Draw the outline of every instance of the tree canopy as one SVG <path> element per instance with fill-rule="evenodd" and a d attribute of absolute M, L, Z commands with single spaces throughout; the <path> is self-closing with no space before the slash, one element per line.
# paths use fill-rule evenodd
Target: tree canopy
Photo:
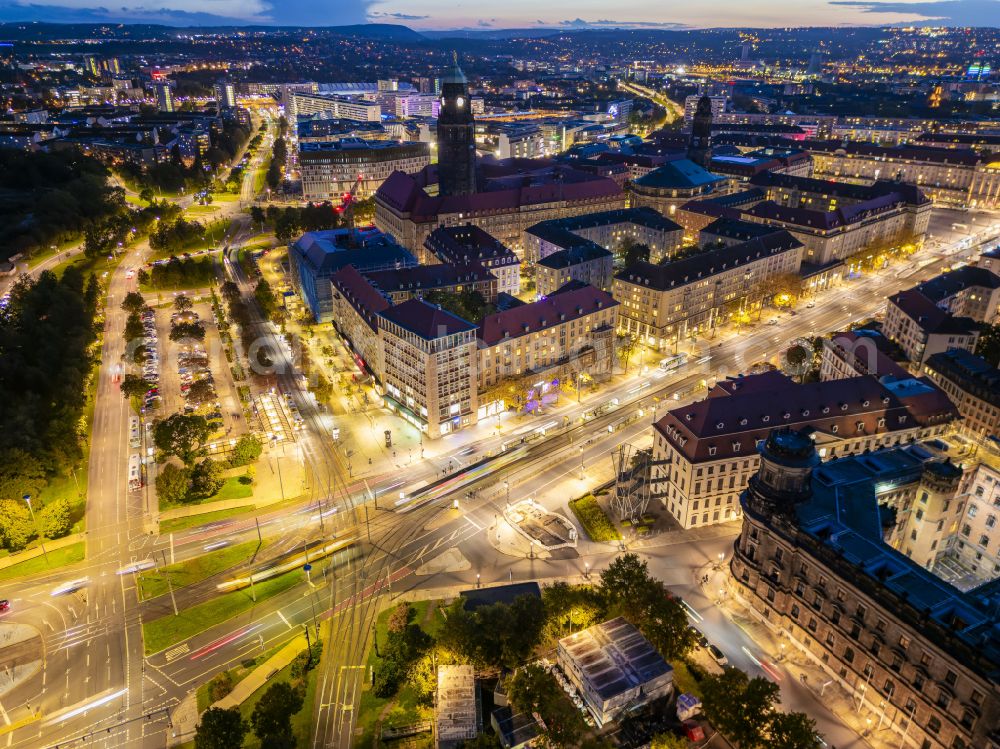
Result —
<path fill-rule="evenodd" d="M 195 458 L 199 456 L 204 442 L 210 434 L 210 428 L 205 417 L 199 415 L 176 413 L 166 418 L 155 422 L 153 431 L 154 443 L 159 451 L 169 455 L 175 455 L 187 465 L 193 464 Z"/>

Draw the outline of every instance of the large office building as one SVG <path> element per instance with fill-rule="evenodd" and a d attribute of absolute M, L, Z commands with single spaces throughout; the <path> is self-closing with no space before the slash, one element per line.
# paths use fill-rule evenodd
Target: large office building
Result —
<path fill-rule="evenodd" d="M 687 338 L 705 333 L 733 316 L 756 308 L 775 293 L 768 283 L 784 275 L 797 273 L 802 261 L 802 244 L 787 231 L 777 230 L 765 236 L 736 244 L 723 246 L 678 260 L 661 263 L 637 262 L 616 274 L 613 283 L 613 294 L 621 305 L 618 324 L 620 333 L 639 337 L 644 344 L 659 350 L 675 349 Z"/>
<path fill-rule="evenodd" d="M 425 249 L 441 262 L 457 264 L 471 264 L 476 263 L 488 269 L 497 279 L 497 292 L 516 296 L 520 291 L 520 258 L 511 250 L 478 226 L 467 224 L 460 226 L 439 227 L 429 234 L 424 244 Z"/>
<path fill-rule="evenodd" d="M 877 180 L 898 180 L 916 185 L 937 205 L 988 209 L 1000 207 L 1000 163 L 968 148 L 943 148 L 918 143 L 893 146 L 884 146 L 867 143 L 832 141 L 809 141 L 796 144 L 807 150 L 813 157 L 815 174 L 820 177 L 849 181 L 871 182 Z"/>
<path fill-rule="evenodd" d="M 956 316 L 939 306 L 917 288 L 912 288 L 888 297 L 882 330 L 886 337 L 900 346 L 916 372 L 934 354 L 956 348 L 974 351 L 979 335 L 979 325 L 973 318 Z"/>
<path fill-rule="evenodd" d="M 417 174 L 393 173 L 375 193 L 375 225 L 427 262 L 432 259 L 423 246 L 427 238 L 436 228 L 472 224 L 481 228 L 520 256 L 524 254 L 524 231 L 538 222 L 624 207 L 625 197 L 620 187 L 611 179 L 595 176 L 544 160 L 511 160 L 478 167 L 484 190 L 472 194 L 452 195 L 433 195 L 427 190 L 436 181 L 436 170 L 432 167 Z"/>
<path fill-rule="evenodd" d="M 172 86 L 168 80 L 154 82 L 153 86 L 156 105 L 158 111 L 162 113 L 173 113 L 175 109 Z"/>
<path fill-rule="evenodd" d="M 329 322 L 334 308 L 330 281 L 333 275 L 347 264 L 360 271 L 386 270 L 417 265 L 416 259 L 408 252 L 377 230 L 369 229 L 337 229 L 304 233 L 290 246 L 288 255 L 292 285 L 307 306 L 317 322 Z"/>
<path fill-rule="evenodd" d="M 852 698 L 858 711 L 883 728 L 886 744 L 931 749 L 1000 749 L 1000 578 L 964 592 L 929 571 L 927 562 L 939 551 L 913 548 L 908 534 L 897 549 L 885 541 L 891 495 L 906 494 L 911 508 L 903 525 L 922 543 L 955 522 L 968 526 L 958 515 L 969 508 L 955 496 L 962 491 L 962 470 L 949 462 L 922 461 L 910 447 L 899 447 L 822 463 L 811 435 L 783 428 L 760 440 L 759 466 L 741 497 L 744 519 L 731 562 L 730 592 L 776 635 L 787 636 L 791 644 Z M 997 516 L 987 504 L 981 514 Z"/>
<path fill-rule="evenodd" d="M 983 358 L 963 349 L 954 348 L 929 356 L 924 366 L 924 372 L 936 385 L 944 391 L 956 406 L 962 418 L 961 426 L 964 431 L 980 439 L 1000 436 L 1000 370 L 986 362 Z"/>
<path fill-rule="evenodd" d="M 383 396 L 386 406 L 433 439 L 476 423 L 478 409 L 476 381 L 477 357 L 476 326 L 438 307 L 416 298 L 385 309 L 379 315 L 379 335 L 381 347 Z"/>
<path fill-rule="evenodd" d="M 1000 275 L 985 267 L 971 266 L 962 266 L 920 283 L 912 289 L 941 308 L 956 316 L 967 317 L 979 322 L 993 324 L 1000 321 Z"/>
<path fill-rule="evenodd" d="M 663 215 L 672 217 L 678 208 L 689 201 L 726 193 L 729 187 L 729 181 L 726 177 L 711 173 L 702 166 L 689 159 L 676 159 L 668 162 L 650 171 L 643 176 L 632 181 L 629 190 L 632 207 L 650 207 Z"/>
<path fill-rule="evenodd" d="M 291 91 L 289 95 L 288 114 L 293 119 L 301 115 L 322 115 L 327 118 L 377 122 L 381 120 L 381 108 L 379 104 L 362 98 L 341 96 L 316 93 L 308 91 Z"/>
<path fill-rule="evenodd" d="M 611 376 L 614 360 L 614 335 L 618 305 L 610 294 L 590 286 L 571 284 L 566 288 L 535 302 L 512 307 L 486 316 L 477 332 L 479 348 L 478 386 L 481 393 L 495 392 L 498 385 L 510 382 L 537 390 L 539 400 L 551 384 L 583 377 L 593 380 Z M 489 408 L 495 406 L 484 397 L 483 406 Z M 498 394 L 494 401 L 505 396 Z"/>
<path fill-rule="evenodd" d="M 299 143 L 299 162 L 304 200 L 313 201 L 331 200 L 336 204 L 354 188 L 354 198 L 358 200 L 369 198 L 394 171 L 410 173 L 418 172 L 430 164 L 430 150 L 428 144 L 417 142 L 399 143 L 387 140 L 367 140 L 355 138 L 344 138 L 336 141 Z"/>
<path fill-rule="evenodd" d="M 768 197 L 743 211 L 743 219 L 779 226 L 794 234 L 805 246 L 803 262 L 817 267 L 842 261 L 873 247 L 887 249 L 897 244 L 922 242 L 929 223 L 932 204 L 919 188 L 898 182 L 878 181 L 871 185 L 861 185 L 766 172 L 751 178 L 750 183 L 765 190 Z"/>
<path fill-rule="evenodd" d="M 808 430 L 821 457 L 825 459 L 942 435 L 958 414 L 949 399 L 929 381 L 912 378 L 882 382 L 869 375 L 800 385 L 777 371 L 726 380 L 711 389 L 706 399 L 669 411 L 654 424 L 653 466 L 653 490 L 682 527 L 689 528 L 722 522 L 739 517 L 738 495 L 758 465 L 756 447 L 773 428 L 785 426 Z"/>
<path fill-rule="evenodd" d="M 536 263 L 551 254 L 583 245 L 594 245 L 613 252 L 630 243 L 646 245 L 650 252 L 649 262 L 657 263 L 672 256 L 681 245 L 683 231 L 681 226 L 651 208 L 641 207 L 583 214 L 561 219 L 545 221 L 530 227 L 525 233 L 525 255 L 527 260 Z"/>
<path fill-rule="evenodd" d="M 627 711 L 669 695 L 673 688 L 673 668 L 635 626 L 623 618 L 618 617 L 559 639 L 557 653 L 559 666 L 579 693 L 598 726 L 603 727 Z"/>

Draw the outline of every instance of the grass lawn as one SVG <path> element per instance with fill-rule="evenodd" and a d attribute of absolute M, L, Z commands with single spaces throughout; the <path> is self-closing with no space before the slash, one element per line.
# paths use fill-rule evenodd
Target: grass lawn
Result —
<path fill-rule="evenodd" d="M 673 681 L 676 686 L 679 693 L 689 693 L 694 695 L 700 699 L 702 694 L 698 681 L 695 679 L 687 665 L 686 661 L 678 659 L 672 662 L 673 670 Z"/>
<path fill-rule="evenodd" d="M 62 242 L 55 245 L 55 250 L 51 249 L 51 245 L 43 249 L 39 248 L 29 254 L 25 261 L 29 268 L 33 268 L 43 261 L 48 259 L 55 255 L 71 250 L 77 247 L 81 242 L 81 238 L 74 238 Z"/>
<path fill-rule="evenodd" d="M 49 551 L 47 557 L 43 555 L 0 569 L 0 581 L 8 580 L 29 575 L 40 575 L 62 567 L 66 565 L 82 561 L 85 555 L 85 545 L 82 541 L 60 548 Z"/>
<path fill-rule="evenodd" d="M 175 589 L 194 584 L 236 565 L 250 558 L 258 548 L 258 541 L 253 540 L 213 551 L 184 561 L 146 572 L 139 576 L 140 597 L 144 600 L 169 593 L 168 579 Z M 267 546 L 268 540 L 259 545 L 261 549 Z"/>
<path fill-rule="evenodd" d="M 362 693 L 358 709 L 357 728 L 361 734 L 356 746 L 372 746 L 377 725 L 383 712 L 389 704 L 394 703 L 381 721 L 393 725 L 402 725 L 430 719 L 433 713 L 432 709 L 419 703 L 419 690 L 413 685 L 405 682 L 394 698 L 380 698 L 374 695 L 370 687 L 366 687 Z M 415 612 L 413 621 L 429 634 L 437 638 L 444 621 L 437 601 L 416 601 L 410 604 Z M 386 643 L 388 634 L 388 620 L 395 607 L 390 607 L 379 615 L 376 621 L 375 635 L 379 643 Z M 375 667 L 380 660 L 371 647 L 368 654 L 368 666 Z"/>
<path fill-rule="evenodd" d="M 302 710 L 292 716 L 291 722 L 297 749 L 309 749 L 313 726 L 313 713 L 317 676 L 319 669 L 314 667 L 308 673 Z M 279 681 L 291 682 L 291 664 L 282 669 L 251 695 L 240 705 L 240 712 L 244 719 L 249 721 L 254 708 L 270 685 Z M 246 736 L 243 743 L 244 749 L 259 749 L 261 744 L 251 730 Z"/>
<path fill-rule="evenodd" d="M 177 616 L 169 615 L 143 623 L 143 636 L 146 655 L 161 651 L 213 626 L 246 612 L 263 601 L 284 592 L 305 580 L 302 570 L 293 570 L 255 585 L 257 603 L 251 599 L 249 588 L 220 595 L 213 599 L 184 610 Z"/>
<path fill-rule="evenodd" d="M 99 276 L 106 272 L 111 272 L 118 263 L 113 260 L 109 261 L 105 255 L 98 258 L 88 258 L 81 252 L 68 259 L 62 261 L 56 265 L 51 269 L 56 276 L 61 276 L 67 268 L 74 266 L 80 269 L 85 277 L 91 273 L 95 273 Z"/>
<path fill-rule="evenodd" d="M 215 213 L 221 209 L 217 206 L 213 205 L 205 205 L 193 204 L 186 209 L 187 212 L 192 215 L 210 215 Z"/>
<path fill-rule="evenodd" d="M 254 504 L 234 508 L 203 513 L 181 518 L 164 520 L 160 522 L 160 534 L 177 532 L 192 527 L 230 518 L 254 510 Z"/>
<path fill-rule="evenodd" d="M 592 541 L 601 542 L 620 540 L 621 536 L 592 494 L 588 494 L 568 503 L 570 508 Z"/>
<path fill-rule="evenodd" d="M 167 503 L 160 500 L 160 511 L 176 507 L 192 506 L 217 501 L 250 498 L 253 494 L 253 488 L 251 483 L 242 481 L 246 476 L 233 476 L 225 479 L 224 483 L 217 493 L 208 497 L 196 499 L 188 502 L 178 503 Z"/>

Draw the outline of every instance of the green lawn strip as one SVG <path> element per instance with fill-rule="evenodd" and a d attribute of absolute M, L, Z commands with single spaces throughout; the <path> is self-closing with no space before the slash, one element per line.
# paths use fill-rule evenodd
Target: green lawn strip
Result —
<path fill-rule="evenodd" d="M 382 722 L 393 725 L 402 725 L 428 719 L 430 713 L 418 704 L 419 693 L 417 688 L 404 684 L 393 698 L 378 698 L 367 684 L 362 693 L 358 708 L 357 728 L 361 736 L 356 746 L 371 746 L 379 717 L 390 702 L 394 703 Z M 443 624 L 435 601 L 424 600 L 410 603 L 414 613 L 412 621 L 429 634 L 437 637 Z M 377 617 L 375 631 L 377 642 L 386 643 L 388 634 L 388 620 L 395 607 L 391 606 Z M 367 665 L 372 668 L 376 667 L 380 660 L 372 647 L 368 652 Z M 427 611 L 432 605 L 436 608 L 428 619 Z"/>
<path fill-rule="evenodd" d="M 56 549 L 47 552 L 47 558 L 43 555 L 0 569 L 0 582 L 24 576 L 44 574 L 70 564 L 82 561 L 85 556 L 85 543 L 81 541 Z"/>
<path fill-rule="evenodd" d="M 187 517 L 162 520 L 159 525 L 160 534 L 173 533 L 193 527 L 225 519 L 249 512 L 255 509 L 253 504 L 239 507 L 214 511 L 192 515 Z"/>
<path fill-rule="evenodd" d="M 219 676 L 228 673 L 231 678 L 231 682 L 234 687 L 255 669 L 260 666 L 285 647 L 288 643 L 284 643 L 254 656 L 249 655 L 239 665 L 227 671 L 221 672 L 199 686 L 196 692 L 196 696 L 199 713 L 204 712 L 213 702 L 210 692 L 211 682 Z"/>
<path fill-rule="evenodd" d="M 570 508 L 592 541 L 601 542 L 620 540 L 621 536 L 599 504 L 593 495 L 589 494 L 569 502 Z"/>
<path fill-rule="evenodd" d="M 168 615 L 142 624 L 146 655 L 159 652 L 213 626 L 246 612 L 266 599 L 277 595 L 304 581 L 304 574 L 299 570 L 293 570 L 255 585 L 256 603 L 251 599 L 249 588 L 220 595 L 211 600 L 182 611 L 179 616 Z"/>
<path fill-rule="evenodd" d="M 211 215 L 219 211 L 220 207 L 211 204 L 207 205 L 193 204 L 186 209 L 187 212 L 191 214 L 204 215 Z"/>
<path fill-rule="evenodd" d="M 160 511 L 177 507 L 195 506 L 201 504 L 224 500 L 232 500 L 250 498 L 253 494 L 253 488 L 252 484 L 241 481 L 246 476 L 231 476 L 226 479 L 218 492 L 210 496 L 180 503 L 166 503 L 160 500 Z"/>
<path fill-rule="evenodd" d="M 307 749 L 310 745 L 313 727 L 313 712 L 318 668 L 312 668 L 308 673 L 305 693 L 301 710 L 292 716 L 291 722 L 298 749 Z M 281 681 L 292 683 L 291 674 L 291 663 L 268 680 L 242 703 L 239 708 L 242 716 L 249 722 L 254 708 L 268 688 L 274 683 Z M 251 730 L 246 736 L 243 743 L 244 749 L 260 749 L 261 745 L 259 740 Z"/>
<path fill-rule="evenodd" d="M 702 694 L 699 683 L 695 678 L 688 666 L 686 661 L 678 659 L 672 662 L 673 672 L 673 681 L 679 693 L 690 693 L 701 699 Z"/>
<path fill-rule="evenodd" d="M 150 599 L 169 592 L 169 582 L 176 589 L 197 583 L 209 577 L 238 564 L 251 557 L 260 545 L 256 539 L 213 551 L 199 556 L 143 573 L 138 578 L 140 595 L 143 600 Z M 268 540 L 260 544 L 261 550 L 269 544 Z"/>

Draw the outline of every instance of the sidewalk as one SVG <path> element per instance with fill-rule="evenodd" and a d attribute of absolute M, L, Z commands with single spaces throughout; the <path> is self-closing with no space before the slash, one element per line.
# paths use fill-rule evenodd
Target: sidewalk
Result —
<path fill-rule="evenodd" d="M 306 649 L 307 643 L 304 635 L 299 635 L 287 644 L 277 653 L 255 669 L 235 686 L 230 694 L 211 705 L 212 708 L 227 709 L 239 706 L 255 692 L 267 683 L 270 678 L 290 664 L 299 653 Z"/>
<path fill-rule="evenodd" d="M 779 664 L 794 678 L 807 687 L 817 700 L 860 737 L 861 741 L 874 749 L 899 749 L 901 735 L 891 727 L 891 715 L 865 697 L 863 690 L 857 694 L 838 677 L 826 671 L 817 657 L 797 641 L 782 632 L 775 632 L 736 598 L 732 587 L 728 565 L 724 564 L 721 569 L 707 568 L 700 574 L 708 575 L 708 581 L 700 580 L 706 597 L 714 600 L 721 611 L 746 633 L 774 663 Z M 878 698 L 878 692 L 872 689 L 872 698 Z"/>

